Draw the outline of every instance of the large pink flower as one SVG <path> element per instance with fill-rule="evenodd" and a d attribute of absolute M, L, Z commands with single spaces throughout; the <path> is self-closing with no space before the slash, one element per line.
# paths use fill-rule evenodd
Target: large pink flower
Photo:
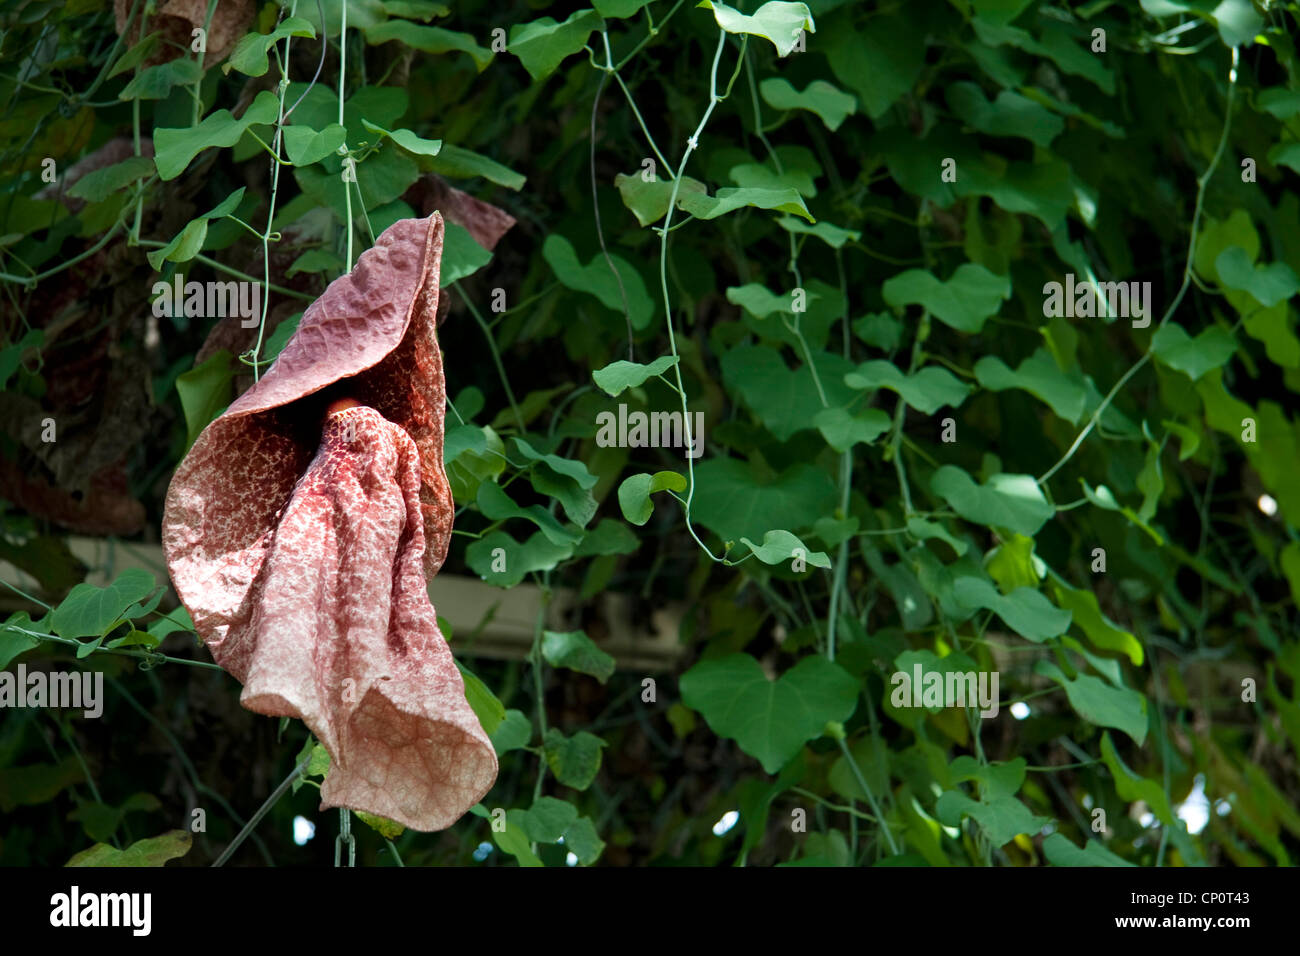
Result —
<path fill-rule="evenodd" d="M 307 309 L 294 335 L 267 374 L 205 429 L 177 470 L 166 499 L 162 541 L 175 588 L 216 661 L 244 684 L 240 703 L 257 713 L 301 718 L 331 754 L 331 768 L 322 787 L 322 808 L 340 806 L 378 814 L 418 830 L 445 829 L 485 795 L 497 776 L 496 753 L 466 700 L 463 682 L 440 630 L 425 584 L 446 559 L 454 508 L 443 465 L 445 383 L 435 329 L 443 224 L 436 214 L 397 222 Z"/>

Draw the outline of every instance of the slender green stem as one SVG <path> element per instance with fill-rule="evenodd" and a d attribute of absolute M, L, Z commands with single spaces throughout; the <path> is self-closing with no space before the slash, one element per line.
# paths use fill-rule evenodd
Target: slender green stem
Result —
<path fill-rule="evenodd" d="M 351 192 L 347 187 L 346 179 L 349 175 L 355 179 L 355 163 L 348 155 L 344 161 L 346 220 L 345 224 L 346 236 L 346 263 L 345 274 L 350 273 L 352 266 L 353 234 Z M 341 11 L 341 25 L 339 42 L 340 50 L 340 58 L 338 92 L 338 122 L 340 126 L 344 125 L 344 92 L 346 61 L 346 45 L 347 11 L 348 4 L 345 2 L 340 5 Z"/>
<path fill-rule="evenodd" d="M 849 814 L 855 818 L 864 819 L 873 822 L 878 822 L 878 818 L 850 806 L 838 805 L 811 791 L 798 787 L 791 787 L 790 791 L 799 794 L 815 801 L 828 809 L 838 812 Z"/>
<path fill-rule="evenodd" d="M 618 286 L 625 318 L 627 338 L 628 361 L 635 362 L 632 327 L 629 302 L 623 280 L 608 251 L 604 236 L 598 198 L 595 162 L 596 132 L 596 122 L 599 103 L 607 77 L 602 73 L 593 99 L 589 132 L 589 167 L 594 219 L 597 237 L 605 261 Z M 607 33 L 601 30 L 607 62 L 612 73 L 612 66 Z"/>
<path fill-rule="evenodd" d="M 120 220 L 93 245 L 83 252 L 60 264 L 44 272 L 28 277 L 16 276 L 6 273 L 0 273 L 0 281 L 13 282 L 31 288 L 38 283 L 63 271 L 92 256 L 102 249 L 121 229 L 124 223 Z"/>
<path fill-rule="evenodd" d="M 1216 149 L 1206 170 L 1198 179 L 1198 185 L 1185 264 L 1180 288 L 1159 322 L 1156 333 L 1170 320 L 1189 288 L 1198 232 L 1203 209 L 1205 190 L 1222 156 L 1230 130 L 1237 78 L 1239 48 L 1233 47 L 1231 51 L 1231 63 L 1224 123 Z M 1070 460 L 1093 429 L 1120 390 L 1152 357 L 1155 339 L 1154 333 L 1151 343 L 1141 357 L 1116 383 L 1095 410 L 1079 434 L 1058 462 L 1036 480 L 1038 485 L 1043 485 Z"/>
<path fill-rule="evenodd" d="M 88 101 L 107 77 L 108 73 L 116 61 L 116 54 L 131 31 L 131 27 L 144 0 L 134 0 L 126 20 L 107 56 L 96 78 L 78 97 L 74 97 L 74 101 L 84 102 Z M 138 32 L 143 37 L 144 30 Z"/>
<path fill-rule="evenodd" d="M 286 119 L 285 102 L 290 81 L 287 74 L 291 37 L 285 37 L 285 48 L 283 57 L 276 57 L 281 64 L 281 77 L 278 87 L 278 106 L 277 121 L 274 138 L 274 146 L 269 149 L 274 160 L 271 173 L 271 186 L 266 229 L 261 234 L 263 257 L 263 292 L 257 337 L 248 364 L 252 365 L 255 381 L 260 380 L 261 363 L 260 356 L 264 341 L 272 288 L 270 277 L 271 258 L 269 248 L 277 202 L 278 188 L 282 163 L 278 154 L 282 144 L 284 123 Z M 294 0 L 289 16 L 296 15 L 297 0 Z"/>
<path fill-rule="evenodd" d="M 228 266 L 202 254 L 194 256 L 195 261 L 201 262 L 216 270 L 246 281 L 257 283 L 258 279 L 246 273 Z M 303 292 L 274 284 L 270 284 L 269 288 L 279 294 L 306 301 L 312 301 L 314 297 Z M 159 241 L 151 240 L 139 240 L 138 245 L 150 248 L 161 248 L 168 244 Z"/>
<path fill-rule="evenodd" d="M 683 174 L 692 152 L 698 147 L 699 139 L 714 109 L 726 96 L 719 96 L 717 88 L 718 69 L 727 34 L 720 30 L 718 44 L 713 58 L 710 76 L 710 97 L 709 104 L 694 133 L 689 139 L 675 178 L 661 234 L 660 263 L 660 275 L 671 354 L 677 360 L 673 366 L 677 389 L 681 398 L 686 447 L 694 447 L 686 392 L 682 378 L 680 358 L 676 344 L 671 302 L 667 281 L 668 237 Z M 691 523 L 690 511 L 695 489 L 693 459 L 687 455 L 688 479 L 687 495 L 684 501 L 684 520 L 689 534 L 713 561 L 723 561 L 708 548 L 696 533 Z M 744 56 L 745 46 L 742 38 L 741 60 L 737 63 L 737 73 Z"/>
<path fill-rule="evenodd" d="M 203 79 L 203 67 L 206 51 L 207 39 L 210 33 L 212 20 L 218 5 L 219 0 L 209 0 L 203 30 L 203 42 L 197 56 L 197 64 L 199 68 L 199 77 L 194 83 L 192 96 L 193 100 L 192 126 L 197 126 L 200 120 L 202 108 L 201 86 Z"/>
<path fill-rule="evenodd" d="M 385 838 L 385 842 L 389 850 L 392 854 L 398 867 L 405 867 L 404 863 L 396 847 L 391 839 Z"/>
<path fill-rule="evenodd" d="M 72 751 L 83 772 L 88 786 L 96 802 L 101 804 L 104 802 L 88 765 L 79 749 L 76 745 L 63 722 L 52 716 L 50 718 L 59 730 L 61 736 Z"/>
<path fill-rule="evenodd" d="M 221 867 L 228 861 L 235 851 L 250 834 L 275 804 L 289 789 L 295 780 L 307 767 L 311 757 L 307 757 L 295 767 L 291 773 L 271 794 L 225 850 L 211 866 L 216 867 Z"/>
<path fill-rule="evenodd" d="M 616 65 L 615 70 L 621 70 L 650 40 L 661 32 L 664 26 L 683 4 L 684 0 L 678 0 L 656 28 L 651 19 L 647 35 Z M 649 17 L 649 11 L 647 7 L 647 17 Z"/>
<path fill-rule="evenodd" d="M 459 294 L 483 332 L 487 341 L 490 353 L 502 382 L 512 411 L 521 434 L 527 429 L 516 400 L 498 350 L 489 326 L 472 301 L 463 291 L 458 282 L 453 282 L 452 287 Z"/>
<path fill-rule="evenodd" d="M 541 649 L 541 645 L 550 593 L 548 585 L 550 573 L 546 572 L 543 581 L 542 599 L 539 605 L 535 620 L 533 641 L 530 653 L 530 663 L 533 674 L 533 681 L 540 740 L 538 751 L 539 763 L 537 777 L 534 785 L 533 800 L 534 804 L 541 797 L 547 766 L 545 744 L 548 728 L 546 716 L 544 689 L 544 661 Z M 535 854 L 537 845 L 534 841 L 531 845 Z"/>
<path fill-rule="evenodd" d="M 905 511 L 904 518 L 911 518 L 914 512 L 906 470 L 902 457 L 903 428 L 906 404 L 901 393 L 896 403 L 891 441 L 891 454 L 897 475 Z M 929 316 L 927 311 L 923 315 L 914 340 L 908 374 L 914 373 L 921 357 L 921 344 L 928 332 Z"/>
<path fill-rule="evenodd" d="M 108 681 L 127 703 L 134 710 L 155 727 L 176 753 L 178 760 L 188 776 L 196 794 L 201 794 L 213 800 L 234 822 L 242 827 L 246 823 L 243 819 L 220 793 L 208 786 L 200 779 L 196 769 L 178 740 L 171 730 L 138 701 L 119 680 L 110 676 Z M 267 865 L 274 866 L 274 861 L 264 843 L 256 834 L 252 834 L 251 839 Z"/>
<path fill-rule="evenodd" d="M 828 613 L 827 656 L 831 661 L 835 661 L 839 603 L 845 584 L 848 560 L 848 540 L 847 536 L 840 544 L 833 574 Z M 843 519 L 848 516 L 853 464 L 852 454 L 850 449 L 840 455 L 840 514 Z"/>
<path fill-rule="evenodd" d="M 46 611 L 52 611 L 53 609 L 51 605 L 27 593 L 10 582 L 0 579 L 0 583 L 30 602 L 46 609 Z"/>
<path fill-rule="evenodd" d="M 614 78 L 626 98 L 651 149 L 659 160 L 660 168 L 664 169 L 669 177 L 673 177 L 671 166 L 663 155 L 643 119 L 629 90 L 619 74 L 615 71 L 611 71 Z"/>
<path fill-rule="evenodd" d="M 175 663 L 225 672 L 223 668 L 211 663 L 171 657 L 163 654 L 145 651 L 134 651 L 117 648 L 106 648 L 101 646 L 94 649 L 93 653 L 108 654 L 118 656 L 131 657 L 156 663 Z M 78 640 L 28 630 L 11 624 L 10 629 L 45 642 L 58 643 L 81 648 L 87 645 Z"/>
<path fill-rule="evenodd" d="M 884 834 L 892 855 L 897 855 L 899 851 L 890 826 L 883 813 L 871 789 L 857 764 L 856 759 L 841 736 L 837 741 L 847 764 L 856 781 L 866 797 Z"/>
<path fill-rule="evenodd" d="M 137 159 L 142 156 L 140 101 L 140 97 L 134 97 L 132 103 L 133 154 Z M 144 196 L 144 189 L 138 189 L 135 196 L 135 204 L 134 217 L 129 239 L 129 244 L 135 244 L 139 241 L 142 219 Z M 141 69 L 141 65 L 137 62 L 134 73 L 138 79 Z"/>

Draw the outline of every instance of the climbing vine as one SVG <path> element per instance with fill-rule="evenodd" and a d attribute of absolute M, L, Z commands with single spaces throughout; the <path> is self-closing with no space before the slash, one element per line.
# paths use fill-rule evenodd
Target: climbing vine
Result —
<path fill-rule="evenodd" d="M 594 0 L 590 8 L 384 0 L 0 2 L 0 400 L 7 424 L 0 455 L 0 552 L 8 600 L 0 664 L 105 675 L 104 717 L 26 706 L 0 730 L 0 862 L 62 863 L 86 849 L 136 862 L 317 861 L 380 864 L 1290 865 L 1296 852 L 1300 569 L 1300 349 L 1295 302 L 1300 289 L 1300 103 L 1295 4 L 994 0 L 745 3 Z M 238 684 L 212 664 L 162 567 L 117 559 L 157 542 L 170 476 L 210 423 L 272 367 L 310 304 L 394 224 L 438 211 L 445 222 L 437 310 L 448 397 L 444 459 L 456 516 L 444 574 L 478 579 L 496 594 L 482 620 L 439 620 L 501 769 L 486 798 L 446 831 L 429 835 L 379 817 L 317 812 L 330 754 L 299 724 L 241 712 Z M 516 655 L 483 654 L 481 633 L 527 606 Z M 73 547 L 90 535 L 117 543 L 98 568 Z M 294 842 L 294 819 L 313 820 L 326 839 Z"/>

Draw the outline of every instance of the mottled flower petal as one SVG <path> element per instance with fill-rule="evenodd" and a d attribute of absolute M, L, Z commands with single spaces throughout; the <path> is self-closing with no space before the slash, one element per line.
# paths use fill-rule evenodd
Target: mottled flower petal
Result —
<path fill-rule="evenodd" d="M 323 806 L 344 806 L 377 814 L 422 831 L 446 828 L 488 791 L 498 770 L 495 751 L 465 699 L 464 687 L 427 596 L 426 577 L 441 568 L 449 542 L 454 508 L 442 463 L 445 389 L 435 326 L 443 220 L 437 215 L 398 222 L 310 307 L 272 369 L 204 431 L 179 467 L 168 492 L 162 538 L 173 582 L 215 660 L 245 685 L 241 702 L 254 712 L 303 718 L 333 757 L 322 790 Z M 321 432 L 322 403 L 309 397 L 336 383 L 358 404 L 329 415 Z"/>

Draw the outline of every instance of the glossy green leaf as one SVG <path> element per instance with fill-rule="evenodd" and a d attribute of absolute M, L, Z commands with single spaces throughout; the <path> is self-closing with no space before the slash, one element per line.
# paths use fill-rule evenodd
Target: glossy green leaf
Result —
<path fill-rule="evenodd" d="M 613 657 L 601 649 L 583 631 L 562 632 L 544 631 L 541 645 L 542 655 L 552 666 L 569 669 L 596 677 L 602 684 L 614 673 L 615 661 Z"/>
<path fill-rule="evenodd" d="M 935 471 L 930 484 L 932 491 L 941 497 L 963 518 L 992 527 L 1000 527 L 1032 537 L 1055 512 L 1032 477 L 1028 475 L 1002 474 L 993 475 L 985 485 L 978 485 L 965 470 L 945 464 Z"/>
<path fill-rule="evenodd" d="M 565 830 L 563 836 L 564 844 L 578 859 L 582 865 L 591 865 L 598 860 L 606 844 L 599 838 L 595 826 L 587 816 L 578 816 Z"/>
<path fill-rule="evenodd" d="M 1086 410 L 1087 393 L 1080 374 L 1064 374 L 1046 349 L 1039 348 L 1013 371 L 997 356 L 986 355 L 977 362 L 973 370 L 980 385 L 994 391 L 1016 388 L 1029 392 L 1047 404 L 1055 414 L 1076 425 Z"/>
<path fill-rule="evenodd" d="M 1069 627 L 1071 614 L 1056 607 L 1040 592 L 1028 587 L 1019 587 L 1006 595 L 999 594 L 992 584 L 982 579 L 967 576 L 957 578 L 953 585 L 953 597 L 966 607 L 991 609 L 1010 628 L 1027 639 L 1039 643 L 1064 634 Z"/>
<path fill-rule="evenodd" d="M 870 29 L 828 31 L 818 42 L 819 49 L 824 46 L 834 77 L 858 96 L 863 111 L 874 121 L 882 117 L 893 104 L 912 89 L 925 66 L 926 26 L 903 11 L 883 9 L 872 14 Z"/>
<path fill-rule="evenodd" d="M 183 262 L 189 261 L 199 254 L 205 242 L 210 221 L 220 219 L 234 212 L 242 200 L 245 192 L 245 187 L 239 187 L 209 212 L 190 221 L 182 231 L 165 246 L 149 253 L 147 257 L 154 270 L 161 270 L 164 261 Z"/>
<path fill-rule="evenodd" d="M 575 557 L 587 557 L 599 555 L 620 555 L 634 553 L 640 546 L 640 540 L 625 524 L 613 519 L 607 518 L 602 520 L 595 527 L 587 532 L 575 551 Z"/>
<path fill-rule="evenodd" d="M 1192 339 L 1181 326 L 1170 323 L 1160 328 L 1152 338 L 1152 350 L 1161 362 L 1186 374 L 1195 382 L 1210 370 L 1225 365 L 1235 352 L 1236 344 L 1231 332 L 1218 326 L 1211 326 Z"/>
<path fill-rule="evenodd" d="M 948 86 L 945 92 L 948 105 L 961 121 L 988 135 L 1026 138 L 1044 149 L 1065 129 L 1065 121 L 1038 103 L 1015 92 L 1004 90 L 990 103 L 978 85 L 970 82 L 958 82 Z"/>
<path fill-rule="evenodd" d="M 959 826 L 962 816 L 968 816 L 977 823 L 994 846 L 1002 846 L 1021 834 L 1036 834 L 1051 818 L 1033 814 L 1023 802 L 1013 796 L 999 795 L 977 801 L 956 790 L 949 790 L 940 795 L 936 803 L 936 815 L 941 822 L 950 826 Z"/>
<path fill-rule="evenodd" d="M 748 189 L 782 192 L 792 190 L 802 197 L 812 198 L 817 195 L 814 174 L 803 168 L 786 168 L 779 171 L 769 164 L 751 163 L 740 163 L 729 168 L 727 176 L 737 186 Z"/>
<path fill-rule="evenodd" d="M 318 132 L 306 126 L 292 125 L 284 128 L 283 133 L 286 151 L 291 162 L 299 166 L 306 166 L 318 162 L 327 156 L 336 155 L 339 148 L 345 144 L 346 132 L 343 126 L 333 123 Z"/>
<path fill-rule="evenodd" d="M 663 219 L 667 212 L 675 184 L 669 180 L 654 178 L 647 180 L 639 173 L 628 175 L 620 173 L 615 176 L 615 186 L 619 191 L 625 206 L 634 213 L 640 225 L 645 226 Z M 682 208 L 683 198 L 692 195 L 707 195 L 707 188 L 704 183 L 683 175 L 678 188 L 678 208 Z"/>
<path fill-rule="evenodd" d="M 829 445 L 838 452 L 845 452 L 858 443 L 870 444 L 890 429 L 892 421 L 882 409 L 870 408 L 857 415 L 853 415 L 846 408 L 831 407 L 823 409 L 814 416 L 813 422 Z"/>
<path fill-rule="evenodd" d="M 177 377 L 175 385 L 185 415 L 187 430 L 187 447 L 191 447 L 205 427 L 220 414 L 230 402 L 233 396 L 234 369 L 232 356 L 226 350 L 219 350 L 201 364 Z"/>
<path fill-rule="evenodd" d="M 456 664 L 464 682 L 466 699 L 482 726 L 485 733 L 490 736 L 498 729 L 505 717 L 506 711 L 501 702 L 480 678 L 457 660 Z"/>
<path fill-rule="evenodd" d="M 511 53 L 517 56 L 534 81 L 542 79 L 554 72 L 561 62 L 569 56 L 582 50 L 593 31 L 601 28 L 601 17 L 593 10 L 578 10 L 561 23 L 550 17 L 543 17 L 525 24 L 517 24 L 510 29 L 508 48 Z"/>
<path fill-rule="evenodd" d="M 1133 867 L 1137 865 L 1117 855 L 1109 850 L 1098 840 L 1086 839 L 1082 849 L 1074 845 L 1072 841 L 1060 833 L 1053 833 L 1043 841 L 1043 850 L 1048 862 L 1055 866 L 1074 867 Z"/>
<path fill-rule="evenodd" d="M 544 742 L 544 751 L 548 767 L 561 785 L 584 791 L 591 784 L 600 768 L 602 760 L 601 752 L 606 743 L 600 738 L 586 731 L 580 731 L 572 736 L 567 736 L 553 726 L 547 732 Z"/>
<path fill-rule="evenodd" d="M 984 568 L 996 583 L 1002 594 L 1007 595 L 1021 586 L 1036 589 L 1044 571 L 1043 564 L 1034 553 L 1034 542 L 1032 538 L 1014 533 L 1003 539 L 984 558 Z"/>
<path fill-rule="evenodd" d="M 554 797 L 543 796 L 536 799 L 530 809 L 521 813 L 518 818 L 525 831 L 533 842 L 554 844 L 561 839 L 568 826 L 577 819 L 577 809 L 572 804 Z"/>
<path fill-rule="evenodd" d="M 1143 801 L 1159 821 L 1168 826 L 1175 826 L 1175 817 L 1162 787 L 1154 780 L 1142 777 L 1129 768 L 1115 748 L 1108 732 L 1103 732 L 1100 750 L 1102 759 L 1109 769 L 1114 782 L 1116 792 L 1121 799 L 1128 801 Z"/>
<path fill-rule="evenodd" d="M 869 803 L 874 795 L 889 792 L 890 766 L 890 751 L 885 741 L 878 736 L 862 735 L 848 746 L 858 771 L 871 789 L 872 798 L 864 792 L 848 759 L 843 754 L 835 760 L 828 775 L 828 781 L 833 789 L 844 798 Z"/>
<path fill-rule="evenodd" d="M 716 735 L 735 740 L 743 751 L 758 759 L 767 773 L 776 773 L 809 741 L 821 736 L 828 722 L 845 722 L 856 708 L 859 684 L 838 665 L 819 655 L 807 656 L 776 680 L 770 680 L 756 660 L 745 654 L 733 654 L 720 659 L 699 662 L 680 678 L 683 703 L 702 714 Z"/>
<path fill-rule="evenodd" d="M 743 537 L 739 541 L 746 545 L 759 560 L 768 565 L 783 565 L 796 559 L 803 560 L 806 564 L 823 568 L 831 568 L 831 561 L 824 552 L 812 551 L 796 536 L 785 530 L 772 530 L 765 533 L 762 544 L 757 546 L 749 538 Z"/>
<path fill-rule="evenodd" d="M 593 6 L 602 17 L 608 18 L 627 18 L 634 17 L 641 9 L 649 4 L 653 0 L 593 0 Z"/>
<path fill-rule="evenodd" d="M 920 305 L 941 321 L 957 330 L 973 334 L 981 331 L 986 319 L 999 311 L 1002 300 L 1011 298 L 1011 286 L 1008 277 L 996 275 L 980 265 L 965 263 L 958 267 L 947 281 L 940 281 L 931 271 L 911 269 L 892 277 L 883 284 L 882 293 L 886 302 L 896 308 L 911 304 Z"/>
<path fill-rule="evenodd" d="M 833 132 L 856 110 L 856 100 L 852 95 L 845 93 L 824 80 L 814 80 L 801 92 L 795 89 L 787 80 L 780 78 L 769 78 L 762 81 L 759 88 L 764 101 L 774 108 L 781 110 L 807 110 L 819 116 L 827 128 Z"/>
<path fill-rule="evenodd" d="M 389 20 L 365 28 L 364 32 L 367 43 L 373 45 L 395 40 L 409 47 L 434 55 L 457 52 L 469 54 L 480 74 L 490 63 L 494 55 L 491 50 L 478 44 L 472 35 L 439 27 L 419 25 L 397 20 Z"/>
<path fill-rule="evenodd" d="M 752 283 L 743 286 L 729 287 L 726 291 L 727 302 L 739 305 L 756 318 L 765 319 L 774 314 L 781 313 L 793 315 L 793 293 L 775 294 L 760 284 Z"/>
<path fill-rule="evenodd" d="M 528 835 L 521 825 L 509 820 L 503 830 L 498 831 L 496 827 L 492 827 L 492 836 L 493 840 L 501 850 L 515 856 L 521 866 L 530 867 L 540 867 L 544 866 L 541 860 L 532 852 Z"/>
<path fill-rule="evenodd" d="M 798 191 L 789 187 L 776 189 L 762 188 L 721 188 L 712 196 L 702 193 L 679 193 L 678 204 L 681 209 L 699 219 L 710 220 L 744 207 L 752 207 L 779 211 L 802 217 L 811 223 L 816 221 L 808 209 Z"/>
<path fill-rule="evenodd" d="M 162 867 L 169 861 L 186 855 L 192 847 L 192 834 L 187 830 L 171 830 L 159 836 L 140 840 L 121 850 L 103 843 L 97 844 L 74 855 L 64 866 L 70 867 Z"/>
<path fill-rule="evenodd" d="M 233 69 L 250 76 L 258 77 L 264 75 L 269 69 L 268 52 L 273 45 L 287 36 L 313 38 L 317 35 L 314 27 L 306 19 L 291 16 L 284 19 L 268 34 L 249 33 L 237 42 L 222 68 L 227 75 Z"/>
<path fill-rule="evenodd" d="M 89 172 L 68 189 L 69 196 L 93 202 L 101 202 L 113 193 L 152 174 L 156 168 L 152 157 L 132 157 L 102 169 Z"/>
<path fill-rule="evenodd" d="M 526 177 L 484 155 L 445 142 L 432 163 L 433 170 L 445 176 L 456 178 L 468 178 L 481 177 L 512 190 L 521 190 L 526 181 Z"/>
<path fill-rule="evenodd" d="M 527 520 L 536 525 L 552 544 L 563 547 L 575 545 L 580 537 L 578 533 L 565 527 L 541 505 L 535 504 L 525 507 L 518 506 L 500 486 L 492 482 L 482 482 L 479 487 L 476 502 L 477 506 L 484 516 L 493 521 L 500 521 L 512 518 Z"/>
<path fill-rule="evenodd" d="M 371 123 L 363 119 L 363 124 L 368 131 L 378 133 L 390 139 L 402 148 L 414 154 L 432 157 L 440 153 L 442 145 L 442 140 L 431 140 L 419 136 L 409 129 L 403 128 L 388 130 Z"/>
<path fill-rule="evenodd" d="M 473 274 L 492 260 L 492 253 L 481 246 L 475 241 L 467 229 L 455 223 L 447 222 L 445 225 L 443 255 L 441 266 L 441 282 L 446 285 Z"/>
<path fill-rule="evenodd" d="M 493 734 L 488 735 L 499 757 L 510 751 L 526 747 L 532 738 L 532 725 L 527 716 L 517 709 L 508 709 Z"/>
<path fill-rule="evenodd" d="M 738 541 L 742 536 L 757 540 L 774 527 L 800 530 L 810 527 L 820 518 L 833 512 L 838 499 L 834 483 L 826 471 L 804 463 L 793 465 L 773 477 L 760 477 L 745 462 L 730 458 L 709 458 L 695 467 L 696 488 L 692 508 L 693 519 L 717 534 L 725 541 Z"/>
<path fill-rule="evenodd" d="M 791 370 L 777 349 L 758 345 L 744 345 L 728 350 L 722 357 L 721 365 L 725 384 L 739 394 L 772 434 L 784 441 L 803 429 L 814 428 L 816 416 L 824 407 L 807 363 Z M 843 383 L 850 366 L 848 362 L 838 355 L 822 352 L 813 354 L 820 382 L 828 402 L 840 406 L 848 405 L 856 396 L 854 391 Z"/>
<path fill-rule="evenodd" d="M 1215 261 L 1215 267 L 1221 282 L 1229 288 L 1248 292 L 1258 301 L 1266 306 L 1273 306 L 1300 293 L 1300 279 L 1286 262 L 1274 262 L 1267 265 L 1254 264 L 1247 250 L 1237 246 L 1229 246 L 1219 253 Z"/>
<path fill-rule="evenodd" d="M 571 289 L 592 295 L 608 308 L 622 315 L 626 306 L 628 318 L 635 329 L 643 329 L 648 326 L 654 311 L 654 306 L 640 273 L 624 259 L 611 253 L 606 261 L 605 255 L 597 254 L 585 265 L 580 262 L 572 244 L 562 236 L 553 233 L 547 237 L 542 247 L 542 255 L 562 284 Z M 611 269 L 611 262 L 617 276 Z"/>
<path fill-rule="evenodd" d="M 1265 22 L 1263 17 L 1249 0 L 1222 0 L 1213 8 L 1212 15 L 1224 44 L 1230 47 L 1248 46 L 1263 27 Z"/>
<path fill-rule="evenodd" d="M 466 425 L 447 429 L 444 447 L 444 460 L 454 499 L 459 501 L 476 499 L 480 482 L 492 481 L 504 471 L 506 464 L 504 444 L 492 428 L 473 425 Z"/>
<path fill-rule="evenodd" d="M 1056 665 L 1041 659 L 1035 666 L 1035 672 L 1058 682 L 1065 688 L 1070 705 L 1080 717 L 1098 726 L 1115 728 L 1127 733 L 1140 747 L 1145 740 L 1148 727 L 1147 700 L 1142 694 L 1129 688 L 1115 686 L 1092 675 L 1081 674 L 1071 680 Z"/>
<path fill-rule="evenodd" d="M 183 57 L 168 62 L 148 67 L 142 70 L 123 88 L 118 97 L 121 101 L 142 100 L 164 100 L 170 95 L 173 87 L 194 85 L 202 78 L 203 71 L 196 61 Z"/>
<path fill-rule="evenodd" d="M 726 32 L 761 37 L 771 41 L 781 57 L 788 56 L 793 50 L 801 31 L 815 33 L 815 26 L 811 12 L 805 3 L 780 0 L 769 0 L 758 7 L 752 15 L 746 15 L 720 2 L 702 1 L 696 6 L 711 10 L 719 27 Z"/>
<path fill-rule="evenodd" d="M 196 127 L 182 128 L 159 128 L 154 130 L 155 161 L 161 180 L 168 181 L 174 179 L 184 172 L 194 157 L 205 149 L 213 147 L 231 147 L 237 143 L 249 126 L 271 124 L 277 119 L 279 106 L 276 96 L 263 89 L 238 121 L 228 110 L 220 109 L 206 117 Z"/>
<path fill-rule="evenodd" d="M 932 414 L 944 406 L 959 407 L 972 390 L 963 384 L 950 372 L 938 366 L 927 366 L 907 376 L 891 363 L 883 360 L 872 360 L 859 365 L 857 369 L 844 377 L 845 385 L 857 389 L 887 388 L 900 394 L 906 403 L 926 414 Z"/>
<path fill-rule="evenodd" d="M 592 377 L 598 387 L 612 397 L 616 397 L 629 388 L 640 386 L 650 378 L 661 375 L 678 362 L 678 358 L 671 356 L 664 356 L 644 364 L 618 360 L 592 373 Z"/>
<path fill-rule="evenodd" d="M 1057 582 L 1052 587 L 1058 605 L 1071 612 L 1073 621 L 1085 634 L 1093 645 L 1100 650 L 1120 652 L 1127 655 L 1135 666 L 1141 666 L 1144 659 L 1143 647 L 1133 634 L 1119 627 L 1101 612 L 1096 596 L 1087 589 L 1074 589 Z"/>
<path fill-rule="evenodd" d="M 965 555 L 970 546 L 967 542 L 952 535 L 942 524 L 914 516 L 907 520 L 907 530 L 911 535 L 919 540 L 939 539 L 947 543 L 954 551 L 958 557 Z"/>
<path fill-rule="evenodd" d="M 886 313 L 871 313 L 853 321 L 853 332 L 866 343 L 884 351 L 892 351 L 898 347 L 902 334 L 902 324 L 894 317 Z"/>
<path fill-rule="evenodd" d="M 1300 369 L 1300 341 L 1289 320 L 1289 306 L 1287 302 L 1279 302 L 1275 306 L 1257 309 L 1244 317 L 1243 328 L 1249 336 L 1264 344 L 1267 358 L 1279 366 L 1289 369 Z"/>
<path fill-rule="evenodd" d="M 821 221 L 811 225 L 797 218 L 787 216 L 776 219 L 776 224 L 782 228 L 797 235 L 813 235 L 833 248 L 840 249 L 850 242 L 857 242 L 861 235 L 859 231 L 846 229 Z"/>
<path fill-rule="evenodd" d="M 647 473 L 630 476 L 621 483 L 618 490 L 619 505 L 625 519 L 631 523 L 640 526 L 646 524 L 655 509 L 651 497 L 653 493 L 666 490 L 685 492 L 687 488 L 686 478 L 676 472 L 668 471 L 661 471 L 652 475 Z"/>
<path fill-rule="evenodd" d="M 36 647 L 41 641 L 22 631 L 39 631 L 27 612 L 16 612 L 0 624 L 0 670 L 7 669 L 12 661 L 19 656 Z"/>
<path fill-rule="evenodd" d="M 341 257 L 326 249 L 309 249 L 296 259 L 291 265 L 287 272 L 287 276 L 291 277 L 300 273 L 319 273 L 336 274 L 345 271 L 345 265 Z"/>
<path fill-rule="evenodd" d="M 466 562 L 484 580 L 493 586 L 507 588 L 516 585 L 529 573 L 553 569 L 559 562 L 568 558 L 574 552 L 571 544 L 554 544 L 540 530 L 523 542 L 519 542 L 504 531 L 497 530 L 475 541 L 466 548 Z"/>

